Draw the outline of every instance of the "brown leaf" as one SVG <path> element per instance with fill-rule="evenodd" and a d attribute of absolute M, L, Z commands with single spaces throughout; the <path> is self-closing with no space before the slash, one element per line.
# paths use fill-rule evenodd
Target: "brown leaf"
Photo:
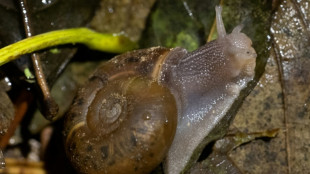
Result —
<path fill-rule="evenodd" d="M 310 73 L 309 69 L 310 65 L 309 18 L 310 17 L 309 2 L 305 0 L 298 1 L 292 0 L 286 0 L 281 2 L 273 18 L 271 30 L 273 38 L 273 45 L 267 65 L 266 70 L 255 89 L 245 101 L 236 118 L 232 128 L 248 131 L 256 131 L 271 128 L 281 128 L 279 136 L 269 142 L 257 141 L 241 148 L 232 154 L 238 164 L 245 172 L 252 173 L 308 173 L 310 169 L 309 163 L 310 151 L 309 109 L 310 95 L 310 90 L 309 86 L 310 80 Z"/>

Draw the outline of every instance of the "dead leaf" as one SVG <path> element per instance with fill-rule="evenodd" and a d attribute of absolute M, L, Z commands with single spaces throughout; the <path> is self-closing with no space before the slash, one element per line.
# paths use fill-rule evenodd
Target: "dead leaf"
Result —
<path fill-rule="evenodd" d="M 236 159 L 236 163 L 247 173 L 308 173 L 310 169 L 309 162 L 310 152 L 309 104 L 310 100 L 310 90 L 309 86 L 310 78 L 310 63 L 309 20 L 310 15 L 309 2 L 305 0 L 298 1 L 294 0 L 286 0 L 281 2 L 276 12 L 273 17 L 271 30 L 273 38 L 273 45 L 267 65 L 266 70 L 255 89 L 245 101 L 242 108 L 239 111 L 232 128 L 247 131 L 256 131 L 271 128 L 280 128 L 281 130 L 277 138 L 272 139 L 270 142 L 258 141 L 249 144 L 237 150 L 232 156 Z"/>

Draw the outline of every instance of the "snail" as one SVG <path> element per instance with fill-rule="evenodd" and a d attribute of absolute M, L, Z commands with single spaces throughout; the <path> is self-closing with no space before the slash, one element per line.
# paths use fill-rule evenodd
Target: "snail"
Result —
<path fill-rule="evenodd" d="M 234 28 L 231 34 L 226 34 L 221 15 L 222 7 L 216 6 L 216 13 L 218 38 L 191 52 L 183 48 L 172 48 L 154 47 L 132 51 L 115 57 L 98 68 L 89 79 L 86 85 L 79 90 L 65 118 L 65 145 L 67 155 L 74 166 L 80 173 L 149 173 L 165 159 L 165 173 L 180 173 L 191 160 L 191 156 L 200 143 L 208 134 L 229 108 L 228 106 L 236 99 L 239 93 L 254 76 L 255 61 L 257 56 L 250 39 L 241 31 L 242 27 L 238 26 Z"/>

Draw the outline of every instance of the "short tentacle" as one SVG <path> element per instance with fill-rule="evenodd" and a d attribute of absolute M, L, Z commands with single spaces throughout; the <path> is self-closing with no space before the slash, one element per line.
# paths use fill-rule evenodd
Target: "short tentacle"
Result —
<path fill-rule="evenodd" d="M 237 26 L 233 29 L 232 33 L 240 33 L 244 26 L 245 25 L 241 24 Z"/>

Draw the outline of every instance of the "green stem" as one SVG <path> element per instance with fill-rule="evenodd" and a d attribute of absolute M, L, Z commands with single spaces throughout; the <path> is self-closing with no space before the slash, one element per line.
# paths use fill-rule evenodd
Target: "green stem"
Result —
<path fill-rule="evenodd" d="M 59 45 L 70 44 L 83 44 L 91 49 L 108 52 L 117 53 L 121 53 L 135 48 L 136 44 L 131 41 L 126 37 L 121 35 L 105 34 L 99 33 L 86 28 L 74 28 L 72 29 L 68 29 L 52 31 L 31 37 L 25 39 L 7 46 L 0 49 L 0 66 L 8 62 L 17 58 L 22 55 L 31 53 L 36 51 L 55 46 Z"/>

